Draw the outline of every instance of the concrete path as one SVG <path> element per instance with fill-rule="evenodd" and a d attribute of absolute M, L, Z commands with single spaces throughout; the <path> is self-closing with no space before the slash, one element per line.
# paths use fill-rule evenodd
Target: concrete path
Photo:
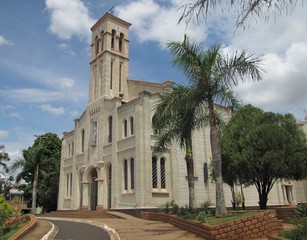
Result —
<path fill-rule="evenodd" d="M 74 221 L 80 221 L 92 224 L 103 228 L 108 230 L 110 236 L 112 240 L 143 240 L 141 239 L 150 240 L 157 240 L 155 239 L 164 240 L 188 240 L 198 240 L 203 239 L 193 234 L 176 227 L 170 224 L 159 221 L 152 221 L 144 220 L 125 214 L 118 212 L 114 212 L 110 213 L 116 216 L 116 218 L 76 218 L 75 216 L 72 218 L 61 218 L 59 213 L 59 217 L 48 217 L 47 218 L 48 214 L 38 216 L 38 226 L 24 236 L 21 240 L 41 240 L 43 235 L 48 233 L 52 226 L 48 224 L 48 219 L 68 219 Z M 50 236 L 48 239 L 52 239 Z"/>

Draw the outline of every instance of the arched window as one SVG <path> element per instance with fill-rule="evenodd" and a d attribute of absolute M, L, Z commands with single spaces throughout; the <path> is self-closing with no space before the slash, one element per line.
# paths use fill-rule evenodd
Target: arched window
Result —
<path fill-rule="evenodd" d="M 123 136 L 126 137 L 127 137 L 128 133 L 128 121 L 125 119 L 124 118 L 123 125 Z"/>
<path fill-rule="evenodd" d="M 108 121 L 108 143 L 111 143 L 112 141 L 112 124 L 113 126 L 112 122 L 113 122 L 112 116 L 109 116 Z"/>
<path fill-rule="evenodd" d="M 158 178 L 157 159 L 156 157 L 152 157 L 152 188 L 157 189 L 158 187 Z"/>
<path fill-rule="evenodd" d="M 85 131 L 83 128 L 81 131 L 81 151 L 83 154 L 84 151 L 84 149 L 85 145 L 84 147 L 85 143 Z"/>
<path fill-rule="evenodd" d="M 131 188 L 133 191 L 134 187 L 134 158 L 131 158 L 130 161 L 130 174 Z"/>
<path fill-rule="evenodd" d="M 98 133 L 97 130 L 98 132 L 97 124 L 97 120 L 93 120 L 91 123 L 91 145 L 96 145 L 97 143 L 97 137 Z"/>
<path fill-rule="evenodd" d="M 119 44 L 119 51 L 122 52 L 123 50 L 124 35 L 123 33 L 120 33 Z"/>
<path fill-rule="evenodd" d="M 124 159 L 123 162 L 123 191 L 126 192 L 133 192 L 134 188 L 134 158 L 129 159 L 131 160 Z"/>
<path fill-rule="evenodd" d="M 114 49 L 116 36 L 116 32 L 113 28 L 112 32 L 111 45 L 111 49 L 115 50 Z"/>
<path fill-rule="evenodd" d="M 101 39 L 101 51 L 105 50 L 104 49 L 104 31 L 101 31 L 100 37 Z"/>
<path fill-rule="evenodd" d="M 166 189 L 166 183 L 165 168 L 165 159 L 162 157 L 160 160 L 160 183 L 161 189 Z"/>
<path fill-rule="evenodd" d="M 130 118 L 130 134 L 133 135 L 134 135 L 134 119 L 132 115 Z"/>
<path fill-rule="evenodd" d="M 99 39 L 97 35 L 95 38 L 95 55 L 97 56 L 99 53 Z"/>
<path fill-rule="evenodd" d="M 124 190 L 127 191 L 128 189 L 128 162 L 126 158 L 124 161 Z"/>
<path fill-rule="evenodd" d="M 72 195 L 72 173 L 70 172 L 71 173 L 67 173 L 66 176 L 66 197 L 69 197 L 69 199 Z"/>
<path fill-rule="evenodd" d="M 160 158 L 160 159 L 155 156 L 153 157 L 152 158 L 152 187 L 154 190 L 155 191 L 165 191 L 166 189 L 166 159 L 163 157 Z"/>
<path fill-rule="evenodd" d="M 121 89 L 122 85 L 121 87 L 122 83 L 122 69 L 123 63 L 121 62 L 119 66 L 119 92 L 121 92 Z"/>
<path fill-rule="evenodd" d="M 111 63 L 110 68 L 110 89 L 114 88 L 113 87 L 113 64 L 114 60 L 111 60 L 111 61 L 110 65 Z"/>

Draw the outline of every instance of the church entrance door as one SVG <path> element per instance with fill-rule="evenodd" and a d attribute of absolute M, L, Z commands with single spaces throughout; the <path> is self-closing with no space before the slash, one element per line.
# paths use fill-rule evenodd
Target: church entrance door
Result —
<path fill-rule="evenodd" d="M 91 176 L 90 191 L 90 210 L 96 210 L 97 202 L 97 198 L 98 184 L 96 180 L 97 178 L 97 172 L 95 168 L 91 170 Z"/>

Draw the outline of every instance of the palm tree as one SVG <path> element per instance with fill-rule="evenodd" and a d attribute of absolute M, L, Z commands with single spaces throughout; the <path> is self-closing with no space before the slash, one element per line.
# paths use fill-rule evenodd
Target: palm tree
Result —
<path fill-rule="evenodd" d="M 32 202 L 31 213 L 35 214 L 36 212 L 37 192 L 38 178 L 40 169 L 40 165 L 43 159 L 43 149 L 40 145 L 35 147 L 30 147 L 22 151 L 23 158 L 18 160 L 12 165 L 11 169 L 14 170 L 21 168 L 22 168 L 22 170 L 16 177 L 16 182 L 18 183 L 22 179 L 32 184 Z"/>
<path fill-rule="evenodd" d="M 185 149 L 185 158 L 188 178 L 189 200 L 189 207 L 190 211 L 195 210 L 196 206 L 195 202 L 194 181 L 194 168 L 192 150 L 192 133 L 197 124 L 195 116 L 200 109 L 193 107 L 194 101 L 190 98 L 194 95 L 192 89 L 184 86 L 177 85 L 172 88 L 172 92 L 169 92 L 161 96 L 155 107 L 155 111 L 153 123 L 153 127 L 154 131 L 157 135 L 157 140 L 155 145 L 154 152 L 164 152 L 170 144 L 175 140 L 179 143 L 180 147 Z"/>
<path fill-rule="evenodd" d="M 5 152 L 5 147 L 4 145 L 0 145 L 0 165 L 4 167 L 3 168 L 7 171 L 8 171 L 8 168 L 6 162 L 8 162 L 10 159 L 8 153 Z"/>
<path fill-rule="evenodd" d="M 216 104 L 233 107 L 238 105 L 238 96 L 233 92 L 232 88 L 238 84 L 240 80 L 244 82 L 247 77 L 256 81 L 261 80 L 261 70 L 259 66 L 260 60 L 252 57 L 252 55 L 247 55 L 244 51 L 235 53 L 231 55 L 222 54 L 222 48 L 218 45 L 206 50 L 201 44 L 190 42 L 186 35 L 183 42 L 172 42 L 167 45 L 174 58 L 173 61 L 174 65 L 181 69 L 188 79 L 191 90 L 189 94 L 188 101 L 194 101 L 188 103 L 184 119 L 192 118 L 181 130 L 185 132 L 187 128 L 191 133 L 195 127 L 199 127 L 209 122 L 210 130 L 210 139 L 215 182 L 216 184 L 216 216 L 222 216 L 226 215 L 226 211 L 223 187 L 221 163 L 222 165 L 221 154 L 220 129 L 218 126 L 219 114 L 216 108 Z M 194 124 L 188 127 L 189 122 Z"/>
<path fill-rule="evenodd" d="M 287 13 L 291 11 L 297 4 L 298 0 L 281 0 L 277 1 L 271 0 L 242 0 L 236 1 L 230 0 L 229 3 L 231 7 L 238 11 L 238 15 L 236 23 L 236 27 L 245 25 L 247 19 L 254 15 L 259 18 L 269 19 L 270 17 L 274 16 L 274 17 L 282 15 L 283 12 Z M 207 17 L 211 10 L 214 10 L 218 2 L 218 1 L 214 0 L 195 0 L 195 2 L 185 4 L 181 7 L 183 11 L 179 21 L 180 23 L 184 18 L 188 23 L 192 18 L 196 17 L 197 21 L 201 17 Z M 219 1 L 219 2 L 222 9 L 225 5 L 224 1 Z"/>

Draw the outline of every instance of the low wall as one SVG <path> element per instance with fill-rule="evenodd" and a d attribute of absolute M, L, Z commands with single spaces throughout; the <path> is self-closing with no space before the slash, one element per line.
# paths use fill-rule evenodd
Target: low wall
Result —
<path fill-rule="evenodd" d="M 36 216 L 35 216 L 31 214 L 30 215 L 26 215 L 26 216 L 29 220 L 29 222 L 20 230 L 11 236 L 8 240 L 15 240 L 23 236 L 27 233 L 34 228 L 37 222 Z"/>
<path fill-rule="evenodd" d="M 282 225 L 281 221 L 276 218 L 276 214 L 275 210 L 268 210 L 252 216 L 214 226 L 205 224 L 195 221 L 190 220 L 186 220 L 177 216 L 169 214 L 158 212 L 141 212 L 141 218 L 148 220 L 156 220 L 170 223 L 182 229 L 186 230 L 195 234 L 205 239 L 212 240 L 227 240 L 248 239 L 259 238 L 268 236 L 274 232 L 278 232 L 282 230 Z"/>

